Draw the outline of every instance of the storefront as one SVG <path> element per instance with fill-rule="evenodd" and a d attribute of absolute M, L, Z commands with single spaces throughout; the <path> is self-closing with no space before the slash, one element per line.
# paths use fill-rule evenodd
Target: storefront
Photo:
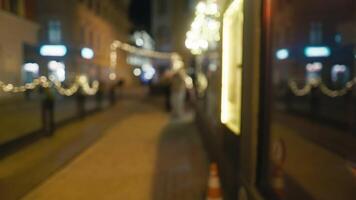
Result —
<path fill-rule="evenodd" d="M 217 160 L 221 169 L 222 183 L 227 198 L 252 199 L 324 199 L 354 199 L 356 195 L 356 179 L 355 175 L 356 149 L 355 69 L 356 65 L 355 48 L 356 4 L 352 0 L 326 1 L 317 0 L 311 2 L 292 0 L 253 0 L 248 0 L 220 1 L 222 29 L 220 45 L 217 49 L 218 56 L 217 68 L 213 74 L 203 66 L 204 81 L 206 86 L 200 116 L 206 120 L 201 123 L 211 125 L 214 119 L 205 119 L 210 108 L 219 104 L 220 109 L 215 110 L 219 125 L 203 133 L 208 136 L 213 157 Z M 209 94 L 214 94 L 222 102 L 209 102 Z M 213 59 L 202 60 L 203 65 Z"/>

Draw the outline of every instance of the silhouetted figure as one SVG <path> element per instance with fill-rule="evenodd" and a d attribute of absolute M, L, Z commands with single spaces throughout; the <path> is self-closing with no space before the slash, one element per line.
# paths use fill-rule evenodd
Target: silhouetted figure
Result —
<path fill-rule="evenodd" d="M 77 95 L 77 102 L 78 116 L 81 118 L 85 118 L 85 96 L 82 92 L 78 92 Z"/>
<path fill-rule="evenodd" d="M 55 128 L 54 117 L 54 102 L 55 98 L 53 93 L 50 88 L 44 88 L 43 90 L 44 96 L 42 102 L 42 121 L 44 134 L 48 136 L 52 136 L 54 132 Z"/>
<path fill-rule="evenodd" d="M 164 87 L 165 103 L 165 107 L 168 112 L 171 111 L 172 107 L 171 104 L 171 99 L 170 101 L 171 95 L 171 87 L 170 83 L 167 83 Z"/>
<path fill-rule="evenodd" d="M 98 92 L 97 90 L 96 96 L 97 108 L 100 109 L 102 108 L 103 96 L 103 84 L 104 83 L 100 82 Z"/>
<path fill-rule="evenodd" d="M 183 116 L 185 108 L 186 88 L 184 77 L 184 69 L 182 68 L 177 71 L 174 74 L 172 78 L 171 85 L 171 98 L 172 112 L 172 116 L 176 118 L 180 118 Z"/>

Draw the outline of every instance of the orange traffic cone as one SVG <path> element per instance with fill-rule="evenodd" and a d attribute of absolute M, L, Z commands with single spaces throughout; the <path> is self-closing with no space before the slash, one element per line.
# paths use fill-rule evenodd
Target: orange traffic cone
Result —
<path fill-rule="evenodd" d="M 218 173 L 218 168 L 216 163 L 212 163 L 210 166 L 210 172 L 208 184 L 207 198 L 205 199 L 210 200 L 223 200 L 220 186 L 220 181 Z"/>
<path fill-rule="evenodd" d="M 279 198 L 283 199 L 285 195 L 285 191 L 284 172 L 282 168 L 277 166 L 276 166 L 272 173 L 272 187 L 275 193 Z"/>

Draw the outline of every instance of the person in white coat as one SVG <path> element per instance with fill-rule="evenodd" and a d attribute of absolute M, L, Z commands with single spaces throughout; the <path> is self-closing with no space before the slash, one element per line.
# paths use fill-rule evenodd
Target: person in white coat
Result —
<path fill-rule="evenodd" d="M 172 112 L 172 116 L 175 118 L 179 118 L 183 117 L 185 109 L 186 88 L 185 84 L 184 75 L 184 69 L 180 69 L 180 70 L 174 73 L 172 77 L 171 84 L 171 98 Z"/>

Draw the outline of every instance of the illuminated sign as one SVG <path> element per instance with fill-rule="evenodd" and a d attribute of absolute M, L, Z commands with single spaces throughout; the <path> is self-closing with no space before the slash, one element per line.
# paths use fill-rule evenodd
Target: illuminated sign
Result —
<path fill-rule="evenodd" d="M 94 57 L 94 51 L 90 48 L 85 48 L 87 47 L 83 48 L 82 47 L 81 54 L 82 58 L 87 59 L 93 59 Z"/>
<path fill-rule="evenodd" d="M 279 49 L 278 51 L 277 49 L 276 55 L 277 59 L 282 60 L 284 60 L 288 58 L 289 57 L 289 53 L 288 49 Z"/>
<path fill-rule="evenodd" d="M 331 54 L 330 48 L 326 47 L 318 47 L 314 46 L 316 47 L 307 47 L 304 49 L 304 53 L 306 57 L 329 57 Z"/>
<path fill-rule="evenodd" d="M 67 50 L 66 46 L 62 45 L 43 45 L 40 49 L 40 53 L 42 56 L 46 56 L 61 57 L 65 56 L 67 54 Z"/>
<path fill-rule="evenodd" d="M 321 71 L 323 67 L 322 63 L 318 62 L 313 62 L 315 63 L 308 63 L 306 66 L 307 71 L 310 72 L 317 72 Z"/>
<path fill-rule="evenodd" d="M 50 61 L 48 64 L 48 68 L 50 71 L 50 78 L 62 82 L 65 80 L 66 75 L 65 68 L 65 64 L 61 62 L 54 61 Z"/>

